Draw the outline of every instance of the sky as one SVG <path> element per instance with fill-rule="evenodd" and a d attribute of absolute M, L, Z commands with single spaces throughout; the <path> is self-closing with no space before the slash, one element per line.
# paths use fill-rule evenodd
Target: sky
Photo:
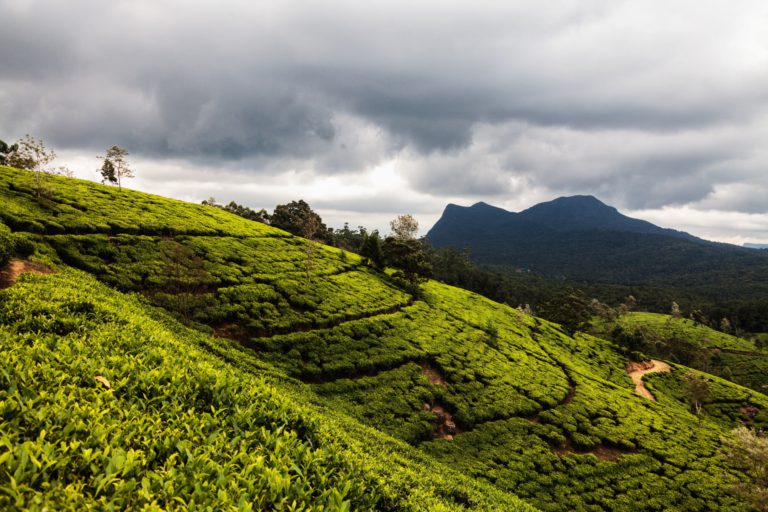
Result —
<path fill-rule="evenodd" d="M 403 1 L 357 1 L 0 0 L 0 138 L 9 142 L 29 133 L 45 142 L 78 177 L 97 180 L 98 156 L 115 143 L 128 149 L 136 177 L 127 186 L 196 202 L 209 197 L 267 209 L 302 197 L 332 226 L 362 225 L 388 232 L 388 221 L 400 213 L 413 213 L 425 234 L 448 203 L 467 205 L 482 201 L 515 211 L 564 195 L 590 194 L 630 215 L 716 241 L 768 243 L 768 1 L 697 0 Z"/>

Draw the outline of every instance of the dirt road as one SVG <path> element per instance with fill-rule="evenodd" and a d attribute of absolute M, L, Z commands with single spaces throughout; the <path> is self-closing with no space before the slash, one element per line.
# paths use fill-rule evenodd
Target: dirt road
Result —
<path fill-rule="evenodd" d="M 671 366 L 663 361 L 655 360 L 650 360 L 642 363 L 633 362 L 628 365 L 626 369 L 627 372 L 635 384 L 635 392 L 639 395 L 651 400 L 655 401 L 655 398 L 652 394 L 646 387 L 643 381 L 643 376 L 649 373 L 660 372 L 667 372 L 671 371 Z"/>

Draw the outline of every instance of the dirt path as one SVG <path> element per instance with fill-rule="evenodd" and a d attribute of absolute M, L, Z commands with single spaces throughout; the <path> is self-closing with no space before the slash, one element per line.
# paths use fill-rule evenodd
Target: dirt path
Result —
<path fill-rule="evenodd" d="M 446 410 L 443 404 L 436 399 L 430 403 L 423 403 L 423 411 L 434 413 L 435 417 L 434 424 L 434 436 L 440 439 L 451 441 L 457 435 L 464 431 L 455 422 L 452 413 Z M 439 368 L 433 363 L 425 360 L 422 364 L 422 370 L 430 384 L 445 387 L 447 383 Z"/>
<path fill-rule="evenodd" d="M 651 361 L 639 362 L 633 362 L 628 365 L 626 369 L 627 372 L 635 384 L 635 392 L 639 395 L 651 400 L 655 402 L 655 398 L 652 394 L 646 387 L 643 381 L 643 376 L 649 373 L 660 372 L 667 372 L 671 371 L 671 366 L 663 361 L 655 360 L 649 360 Z"/>
<path fill-rule="evenodd" d="M 8 288 L 16 282 L 20 275 L 27 272 L 31 272 L 39 274 L 50 274 L 54 271 L 45 265 L 35 262 L 24 260 L 14 259 L 4 268 L 0 272 L 0 289 Z"/>
<path fill-rule="evenodd" d="M 446 382 L 444 378 L 436 366 L 428 361 L 424 361 L 422 364 L 423 373 L 427 378 L 430 384 L 435 385 L 446 386 Z"/>

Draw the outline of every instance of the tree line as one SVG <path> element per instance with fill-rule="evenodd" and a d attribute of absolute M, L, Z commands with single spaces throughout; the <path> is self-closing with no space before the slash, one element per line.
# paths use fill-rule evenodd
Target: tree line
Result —
<path fill-rule="evenodd" d="M 202 204 L 224 210 L 250 220 L 264 223 L 304 238 L 306 242 L 306 253 L 307 281 L 311 279 L 311 267 L 319 242 L 361 255 L 367 264 L 379 270 L 389 266 L 397 269 L 392 278 L 398 281 L 414 295 L 420 294 L 418 286 L 424 280 L 432 276 L 432 267 L 424 241 L 417 239 L 418 221 L 410 214 L 399 215 L 390 222 L 391 233 L 383 238 L 376 229 L 371 231 L 362 226 L 352 230 L 346 222 L 342 229 L 329 228 L 307 202 L 302 199 L 285 204 L 277 205 L 271 214 L 264 209 L 255 210 L 232 201 L 225 205 L 219 204 L 213 197 L 203 200 Z"/>

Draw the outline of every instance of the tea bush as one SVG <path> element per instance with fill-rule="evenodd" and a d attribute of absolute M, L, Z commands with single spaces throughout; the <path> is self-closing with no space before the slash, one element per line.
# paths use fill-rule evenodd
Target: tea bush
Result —
<path fill-rule="evenodd" d="M 471 481 L 423 458 L 411 449 L 325 409 L 304 404 L 306 392 L 240 348 L 175 325 L 173 320 L 150 310 L 138 300 L 107 289 L 80 272 L 65 270 L 51 277 L 25 275 L 18 284 L 0 293 L 0 347 L 5 363 L 0 382 L 0 508 L 74 510 L 86 508 L 115 509 L 320 510 L 455 510 L 469 508 L 508 510 L 534 510 L 513 497 Z"/>
<path fill-rule="evenodd" d="M 428 281 L 415 292 L 391 277 L 393 272 L 371 269 L 357 256 L 326 247 L 308 252 L 303 239 L 218 209 L 52 176 L 53 199 L 41 202 L 33 198 L 29 174 L 0 167 L 0 219 L 35 249 L 32 257 L 59 266 L 58 276 L 27 276 L 0 295 L 0 339 L 4 360 L 0 462 L 1 506 L 36 508 L 155 508 L 455 510 L 526 510 L 516 495 L 543 510 L 746 510 L 729 485 L 746 477 L 723 458 L 719 444 L 738 423 L 764 424 L 768 397 L 718 378 L 700 425 L 683 395 L 680 378 L 689 370 L 674 361 L 672 373 L 647 375 L 645 381 L 656 401 L 638 396 L 625 370 L 626 354 L 614 342 L 582 334 L 570 336 L 559 326 L 459 289 Z M 442 407 L 456 424 L 452 441 L 441 435 L 436 407 Z M 734 380 L 741 366 L 731 363 Z"/>
<path fill-rule="evenodd" d="M 10 259 L 14 251 L 14 239 L 9 228 L 2 223 L 0 223 L 0 266 L 5 265 Z"/>

